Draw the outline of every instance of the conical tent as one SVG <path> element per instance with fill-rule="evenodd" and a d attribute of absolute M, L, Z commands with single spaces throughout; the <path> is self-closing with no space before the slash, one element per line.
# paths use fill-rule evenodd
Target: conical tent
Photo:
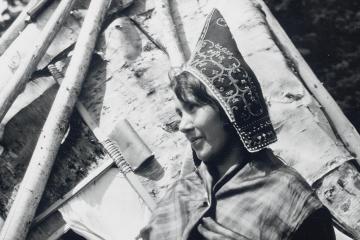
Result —
<path fill-rule="evenodd" d="M 199 0 L 159 1 L 141 0 L 133 3 L 124 10 L 116 12 L 114 6 L 109 9 L 102 28 L 79 99 L 104 134 L 111 133 L 119 119 L 126 118 L 155 155 L 155 159 L 165 168 L 165 176 L 160 179 L 150 180 L 144 175 L 137 175 L 149 193 L 158 199 L 169 184 L 180 176 L 183 163 L 189 165 L 186 140 L 177 130 L 178 119 L 173 108 L 174 97 L 169 89 L 167 73 L 171 66 L 178 66 L 190 57 L 189 52 L 194 49 L 207 15 L 215 6 L 222 13 L 244 58 L 259 80 L 279 141 L 269 146 L 289 165 L 297 170 L 317 192 L 320 199 L 329 209 L 339 225 L 348 233 L 358 238 L 360 207 L 357 200 L 360 194 L 354 181 L 359 178 L 359 173 L 351 162 L 359 150 L 351 147 L 360 138 L 348 122 L 341 122 L 342 116 L 332 102 L 326 103 L 323 88 L 303 59 L 261 0 L 235 0 L 221 1 Z M 75 193 L 70 193 L 89 178 L 95 179 L 92 173 L 109 159 L 91 131 L 81 119 L 81 115 L 76 111 L 72 114 L 69 130 L 61 145 L 48 183 L 39 206 L 36 216 L 51 209 L 30 231 L 28 239 L 45 239 L 67 231 L 73 223 L 86 229 L 86 208 L 102 209 L 99 204 L 108 202 L 106 198 L 90 201 L 88 197 L 95 192 L 112 192 L 102 183 L 111 175 L 114 179 L 109 185 L 114 185 L 121 175 L 104 168 L 105 175 L 98 174 L 96 182 L 89 180 L 89 187 Z M 8 188 L 1 193 L 1 212 L 5 219 L 31 155 L 58 88 L 54 75 L 47 70 L 50 63 L 60 74 L 65 74 L 87 5 L 75 3 L 73 12 L 63 26 L 38 66 L 37 71 L 32 77 L 25 90 L 16 100 L 1 123 L 4 131 L 1 143 L 4 148 L 1 161 L 8 163 L 7 175 L 0 176 L 1 180 L 8 178 Z M 36 36 L 49 18 L 58 1 L 54 1 L 39 17 L 37 21 L 28 25 L 20 35 L 0 58 L 0 68 L 6 78 L 0 79 L 0 86 L 5 85 L 21 62 L 21 58 L 26 54 L 26 44 L 36 43 Z M 117 210 L 111 220 L 127 218 L 131 224 L 131 218 Z M 118 236 L 107 237 L 106 233 L 95 233 L 99 238 L 112 239 L 121 238 L 121 230 Z M 85 210 L 75 209 L 79 214 L 71 214 L 70 209 L 81 205 Z M 139 206 L 145 206 L 134 202 L 134 213 L 140 213 Z M 121 194 L 116 191 L 115 198 L 122 205 Z M 341 137 L 345 130 L 339 129 L 338 125 L 345 126 L 346 131 L 345 138 Z M 70 200 L 66 201 L 61 199 L 66 193 Z M 58 209 L 65 215 L 64 220 L 59 214 Z"/>

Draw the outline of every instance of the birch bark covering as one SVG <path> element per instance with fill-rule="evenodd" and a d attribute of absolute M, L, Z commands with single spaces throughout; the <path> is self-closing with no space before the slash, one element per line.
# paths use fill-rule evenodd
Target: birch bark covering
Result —
<path fill-rule="evenodd" d="M 1 121 L 15 100 L 31 77 L 36 68 L 36 67 L 44 55 L 46 53 L 47 49 L 54 39 L 56 34 L 63 24 L 68 17 L 73 6 L 74 0 L 67 0 L 59 3 L 57 7 L 44 27 L 41 32 L 37 40 L 34 44 L 29 46 L 30 50 L 24 57 L 21 61 L 21 63 L 16 71 L 15 71 L 13 76 L 1 90 L 0 101 L 0 121 Z"/>
<path fill-rule="evenodd" d="M 311 185 L 326 174 L 353 158 L 334 134 L 329 123 L 316 100 L 311 95 L 301 81 L 290 60 L 284 57 L 267 26 L 264 14 L 252 2 L 242 1 L 227 1 L 227 5 L 208 1 L 187 1 L 171 2 L 172 19 L 177 26 L 177 31 L 184 35 L 178 38 L 188 40 L 181 43 L 189 48 L 193 49 L 201 31 L 207 14 L 214 6 L 219 8 L 228 22 L 240 49 L 245 59 L 254 71 L 262 85 L 269 107 L 271 117 L 279 135 L 279 142 L 272 146 L 275 152 L 282 157 L 287 164 L 297 169 Z M 169 60 L 156 49 L 148 49 L 149 43 L 145 44 L 147 51 L 133 50 L 140 47 L 139 41 L 145 37 L 128 24 L 126 19 L 117 19 L 104 33 L 105 47 L 100 48 L 101 55 L 107 62 L 105 68 L 111 71 L 100 70 L 92 69 L 105 75 L 108 80 L 101 90 L 96 90 L 104 93 L 97 95 L 89 77 L 83 100 L 98 118 L 104 130 L 112 128 L 111 117 L 113 124 L 118 117 L 127 116 L 147 142 L 165 167 L 176 168 L 180 163 L 169 162 L 167 158 L 178 161 L 184 157 L 185 142 L 181 135 L 178 140 L 173 135 L 161 136 L 164 129 L 157 129 L 153 123 L 164 120 L 158 118 L 159 114 L 167 115 L 170 133 L 176 129 L 177 120 L 170 106 L 173 98 L 164 87 L 167 80 L 165 75 L 168 68 L 164 63 Z M 160 37 L 168 33 L 162 27 L 168 23 L 163 23 L 163 9 L 145 12 L 134 16 L 156 39 L 164 40 Z M 171 178 L 178 178 L 173 174 L 167 174 L 163 181 L 156 183 L 153 190 L 161 192 Z M 170 141 L 178 141 L 176 150 L 169 144 L 167 149 L 162 141 L 153 142 L 160 137 Z M 174 50 L 166 39 L 162 43 L 173 51 L 179 51 L 178 45 Z M 146 55 L 152 55 L 152 64 L 148 65 Z M 104 99 L 93 100 L 95 95 L 98 99 L 102 94 Z M 134 71 L 134 75 L 125 73 L 129 71 Z M 122 64 L 122 69 L 114 70 Z M 116 38 L 126 41 L 117 42 Z M 154 88 L 153 83 L 159 84 Z M 235 7 L 239 11 L 232 11 Z M 162 104 L 159 100 L 166 100 Z"/>
<path fill-rule="evenodd" d="M 29 53 L 29 46 L 36 44 L 39 35 L 52 14 L 58 5 L 58 1 L 54 1 L 47 9 L 46 11 L 37 18 L 36 22 L 31 23 L 22 31 L 20 36 L 14 40 L 13 44 L 11 44 L 0 58 L 0 71 L 2 74 L 0 81 L 0 89 L 3 89 L 8 82 L 13 77 L 16 70 L 17 70 L 25 56 Z M 83 19 L 81 15 L 77 14 L 72 14 L 67 19 L 56 35 L 36 69 L 39 70 L 43 68 L 58 54 L 64 49 L 74 43 L 78 35 L 80 25 Z M 22 109 L 31 103 L 56 83 L 50 78 L 36 77 L 32 79 L 26 84 L 24 92 L 16 99 L 0 123 L 0 139 L 2 139 L 3 132 L 6 124 Z"/>
<path fill-rule="evenodd" d="M 81 29 L 74 52 L 74 56 L 69 65 L 69 69 L 66 73 L 63 83 L 58 92 L 34 151 L 30 163 L 13 204 L 10 210 L 0 234 L 0 239 L 24 239 L 26 236 L 46 185 L 53 164 L 62 139 L 65 133 L 69 118 L 80 91 L 82 83 L 88 68 L 102 22 L 110 5 L 110 0 L 92 1 Z M 51 17 L 50 22 L 60 13 L 64 16 L 68 15 L 72 5 L 73 1 L 61 2 L 55 12 L 56 14 Z M 54 19 L 59 23 L 63 21 Z M 48 23 L 45 28 L 49 27 Z"/>
<path fill-rule="evenodd" d="M 328 207 L 347 232 L 358 237 L 358 217 L 353 217 L 359 214 L 359 209 L 357 189 L 354 184 L 359 178 L 359 174 L 354 167 L 345 162 L 352 158 L 351 154 L 346 150 L 341 140 L 334 135 L 333 131 L 320 106 L 302 84 L 301 79 L 310 75 L 299 75 L 296 68 L 291 59 L 284 56 L 280 49 L 274 32 L 269 31 L 267 17 L 260 9 L 256 1 L 227 1 L 227 5 L 204 0 L 201 4 L 208 10 L 213 6 L 218 7 L 223 14 L 234 34 L 235 39 L 246 60 L 257 76 L 263 87 L 264 94 L 268 101 L 271 116 L 278 133 L 279 141 L 272 146 L 273 150 L 282 157 L 287 164 L 297 169 L 311 185 L 318 180 L 317 191 L 324 204 Z M 180 20 L 184 27 L 184 32 L 192 48 L 197 40 L 192 40 L 191 29 L 201 20 L 193 15 L 203 11 L 201 6 L 197 8 L 191 5 L 190 0 L 187 7 L 182 8 L 178 2 L 178 13 L 184 13 Z M 353 181 L 341 181 L 347 174 L 343 169 L 353 173 Z M 341 165 L 345 167 L 324 176 Z M 201 9 L 193 11 L 193 13 L 185 13 L 186 9 Z M 187 32 L 186 18 L 190 18 Z M 238 9 L 238 11 L 232 11 L 232 7 Z M 336 203 L 332 202 L 332 198 L 336 198 Z M 322 180 L 328 184 L 321 185 Z M 342 186 L 338 182 L 346 182 Z M 348 194 L 345 189 L 349 189 Z"/>
<path fill-rule="evenodd" d="M 165 177 L 160 182 L 165 185 L 169 184 L 170 179 L 178 174 L 181 161 L 174 161 L 181 158 L 182 146 L 186 143 L 180 134 L 175 132 L 177 118 L 172 105 L 173 96 L 168 87 L 167 72 L 170 66 L 167 55 L 156 47 L 127 17 L 121 17 L 112 22 L 104 32 L 100 39 L 97 51 L 100 56 L 94 59 L 97 63 L 91 70 L 85 83 L 80 99 L 97 121 L 101 130 L 105 133 L 111 132 L 118 119 L 126 118 L 150 148 L 159 162 L 167 169 Z M 145 29 L 151 33 L 155 33 L 154 28 L 158 27 L 158 20 L 154 15 L 154 9 L 139 5 L 132 8 L 130 15 Z M 156 39 L 159 35 L 151 35 Z"/>
<path fill-rule="evenodd" d="M 183 39 L 188 39 L 187 43 L 193 49 L 197 39 L 194 32 L 200 32 L 207 12 L 213 7 L 217 7 L 223 14 L 246 61 L 254 71 L 262 86 L 265 97 L 268 102 L 271 118 L 278 134 L 279 141 L 270 147 L 289 165 L 293 167 L 303 175 L 310 185 L 317 183 L 316 188 L 320 198 L 345 229 L 355 237 L 359 237 L 359 216 L 360 211 L 356 183 L 360 177 L 360 175 L 354 167 L 346 162 L 353 158 L 339 137 L 335 135 L 327 118 L 320 105 L 311 95 L 301 81 L 301 77 L 309 77 L 309 74 L 300 75 L 296 67 L 304 68 L 304 66 L 296 66 L 291 58 L 287 57 L 281 50 L 276 34 L 269 29 L 267 18 L 257 1 L 228 1 L 224 2 L 203 0 L 198 2 L 190 1 L 172 1 L 179 19 L 174 22 L 183 27 Z M 344 181 L 344 177 L 351 173 L 353 177 Z M 354 131 L 354 127 L 346 130 Z M 357 148 L 356 142 L 352 144 Z M 282 42 L 286 47 L 287 42 Z M 332 199 L 336 199 L 333 203 Z"/>
<path fill-rule="evenodd" d="M 321 200 L 325 203 L 332 201 L 330 205 L 337 218 L 352 221 L 352 229 L 356 227 L 359 205 L 356 205 L 356 197 L 360 195 L 356 189 L 359 173 L 352 168 L 348 168 L 345 162 L 353 158 L 334 134 L 329 123 L 320 106 L 303 85 L 290 59 L 284 57 L 267 25 L 265 16 L 251 1 L 237 0 L 218 1 L 202 0 L 170 1 L 171 14 L 183 49 L 193 50 L 208 12 L 215 6 L 222 12 L 246 61 L 254 71 L 262 86 L 264 94 L 269 105 L 270 114 L 278 134 L 279 142 L 271 146 L 275 152 L 281 156 L 287 164 L 297 169 L 311 185 L 322 180 L 324 188 L 318 191 Z M 97 120 L 104 132 L 110 132 L 118 118 L 127 118 L 138 133 L 149 146 L 166 171 L 165 177 L 157 182 L 149 182 L 142 179 L 148 186 L 149 191 L 159 197 L 168 184 L 179 176 L 180 167 L 186 151 L 186 140 L 177 130 L 178 120 L 172 106 L 173 96 L 168 87 L 167 73 L 171 64 L 166 54 L 156 48 L 153 42 L 126 17 L 118 17 L 103 33 L 97 47 L 97 51 L 92 60 L 91 70 L 88 74 L 80 99 Z M 153 1 L 136 1 L 134 6 L 124 13 L 136 20 L 143 29 L 149 32 L 151 37 L 167 46 L 168 42 L 162 36 L 168 34 L 164 29 L 164 19 Z M 58 156 L 57 162 L 68 160 L 75 162 L 87 158 L 86 151 L 94 148 L 82 147 L 91 138 L 85 130 L 76 130 L 82 133 L 72 134 L 75 130 L 71 129 L 71 141 L 83 143 L 72 146 L 72 142 L 64 141 L 68 148 L 63 148 L 65 153 Z M 355 199 L 350 201 L 345 197 L 350 186 Z M 332 169 L 337 177 L 327 178 Z M 98 151 L 96 161 L 101 162 L 101 155 Z M 71 153 L 76 153 L 76 157 L 71 157 Z"/>
<path fill-rule="evenodd" d="M 250 1 L 226 1 L 226 3 L 206 0 L 197 2 L 188 0 L 177 3 L 178 11 L 190 49 L 194 48 L 205 20 L 205 15 L 214 7 L 219 9 L 230 27 L 238 46 L 246 61 L 253 70 L 262 87 L 265 98 L 268 103 L 271 119 L 277 132 L 279 141 L 270 147 L 289 165 L 293 167 L 303 175 L 310 185 L 327 173 L 352 158 L 348 152 L 334 134 L 326 118 L 319 105 L 302 84 L 299 78 L 291 69 L 291 63 L 283 56 L 266 24 L 265 15 Z"/>
<path fill-rule="evenodd" d="M 28 12 L 37 2 L 37 0 L 34 0 L 29 2 L 29 3 L 26 7 L 19 15 L 13 23 L 2 36 L 0 40 L 0 56 L 2 55 L 11 44 L 14 39 L 18 36 L 25 27 L 26 25 L 26 21 L 27 21 L 29 17 Z M 1 3 L 4 4 L 8 4 L 5 1 Z M 4 10 L 0 8 L 1 13 Z"/>

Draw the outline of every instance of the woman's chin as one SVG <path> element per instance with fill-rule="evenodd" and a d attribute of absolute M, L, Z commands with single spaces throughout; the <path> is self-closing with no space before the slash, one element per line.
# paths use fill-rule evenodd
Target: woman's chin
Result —
<path fill-rule="evenodd" d="M 205 153 L 201 151 L 196 151 L 195 149 L 195 151 L 197 158 L 206 164 L 210 161 L 211 158 L 210 158 L 209 154 Z"/>

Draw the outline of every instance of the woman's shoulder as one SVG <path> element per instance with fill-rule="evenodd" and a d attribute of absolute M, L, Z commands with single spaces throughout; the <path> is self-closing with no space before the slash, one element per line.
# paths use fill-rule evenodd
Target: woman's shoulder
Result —
<path fill-rule="evenodd" d="M 310 186 L 302 176 L 293 168 L 287 165 L 278 157 L 273 154 L 272 151 L 269 150 L 264 153 L 255 159 L 253 163 L 255 168 L 266 175 L 277 184 L 282 185 L 285 187 L 297 189 L 300 191 L 306 191 L 313 192 Z"/>
<path fill-rule="evenodd" d="M 283 189 L 283 193 L 286 194 L 304 196 L 314 198 L 314 200 L 317 200 L 316 194 L 309 184 L 306 181 L 296 170 L 291 167 L 284 164 L 278 164 L 277 166 L 271 169 L 268 173 L 268 181 L 269 181 L 278 188 Z"/>
<path fill-rule="evenodd" d="M 294 169 L 286 165 L 270 152 L 270 156 L 268 152 L 268 157 L 257 158 L 254 162 L 252 167 L 253 171 L 258 173 L 253 175 L 262 179 L 263 186 L 261 190 L 265 194 L 278 196 L 279 200 L 283 200 L 284 203 L 302 204 L 304 208 L 309 209 L 310 212 L 315 209 L 322 207 L 322 205 L 317 196 L 315 192 L 302 176 Z"/>
<path fill-rule="evenodd" d="M 271 172 L 270 176 L 271 182 L 272 180 L 278 189 L 279 187 L 279 198 L 283 199 L 283 202 L 290 205 L 290 209 L 292 209 L 293 214 L 300 218 L 298 222 L 301 222 L 312 213 L 317 210 L 323 207 L 315 192 L 302 176 L 294 169 L 284 164 L 280 164 L 275 170 Z"/>
<path fill-rule="evenodd" d="M 276 177 L 278 181 L 284 184 L 289 187 L 301 190 L 302 191 L 308 191 L 313 192 L 313 191 L 310 186 L 302 176 L 293 168 L 289 166 L 283 165 L 275 169 L 272 173 L 272 175 Z"/>

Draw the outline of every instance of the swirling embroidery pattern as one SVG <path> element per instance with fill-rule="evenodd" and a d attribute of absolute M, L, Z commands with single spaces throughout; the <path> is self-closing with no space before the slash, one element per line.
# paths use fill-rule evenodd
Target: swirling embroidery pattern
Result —
<path fill-rule="evenodd" d="M 216 22 L 219 26 L 226 27 L 227 27 L 227 24 L 224 18 L 218 18 Z"/>
<path fill-rule="evenodd" d="M 233 56 L 233 54 L 226 48 L 217 43 L 216 44 L 209 40 L 204 40 L 193 60 L 191 65 L 200 71 L 202 74 L 206 76 L 208 81 L 218 90 L 224 100 L 230 107 L 234 115 L 239 115 L 244 122 L 249 120 L 251 116 L 255 117 L 260 116 L 263 112 L 263 108 L 255 91 L 257 89 L 252 84 L 251 76 L 248 73 L 241 65 L 241 61 Z"/>

